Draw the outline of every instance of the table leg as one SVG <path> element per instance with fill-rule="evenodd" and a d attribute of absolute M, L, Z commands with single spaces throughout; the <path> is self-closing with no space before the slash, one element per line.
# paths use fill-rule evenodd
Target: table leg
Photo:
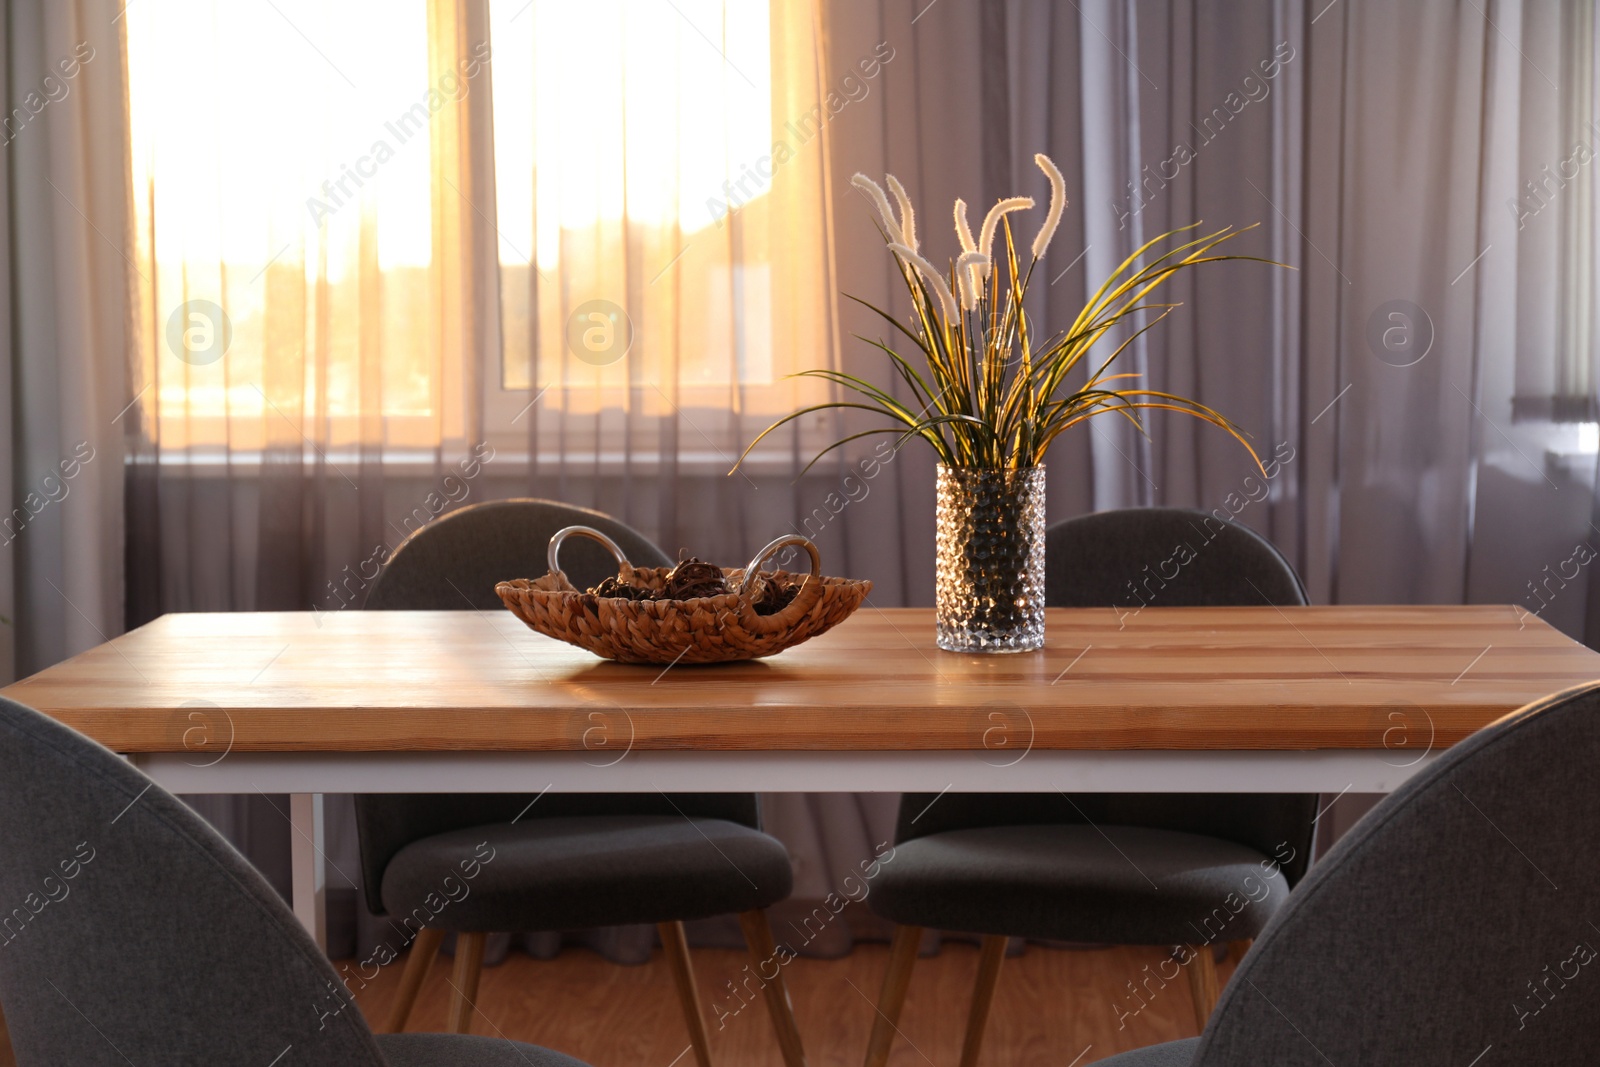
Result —
<path fill-rule="evenodd" d="M 292 896 L 294 912 L 320 949 L 326 950 L 326 922 L 325 899 L 326 880 L 324 818 L 324 797 L 318 793 L 295 793 L 290 796 L 292 834 L 291 847 L 292 869 Z"/>
<path fill-rule="evenodd" d="M 16 1062 L 9 1037 L 3 1014 L 0 1012 L 0 1067 L 16 1067 Z"/>

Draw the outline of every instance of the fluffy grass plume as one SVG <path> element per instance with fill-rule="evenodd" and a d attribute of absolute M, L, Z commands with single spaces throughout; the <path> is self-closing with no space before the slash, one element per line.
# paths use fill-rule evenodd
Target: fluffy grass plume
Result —
<path fill-rule="evenodd" d="M 1136 387 L 1137 374 L 1112 372 L 1119 355 L 1180 305 L 1158 301 L 1156 292 L 1177 274 L 1203 264 L 1234 260 L 1274 263 L 1258 257 L 1223 254 L 1216 250 L 1255 226 L 1190 236 L 1200 223 L 1164 233 L 1138 248 L 1113 271 L 1065 330 L 1039 342 L 1023 309 L 1032 273 L 1046 252 L 1066 206 L 1065 183 L 1054 163 L 1041 153 L 1034 158 L 1051 183 L 1051 200 L 1046 219 L 1031 244 L 1026 265 L 1019 258 L 1008 215 L 1034 206 L 1029 197 L 1003 198 L 986 214 L 978 242 L 973 241 L 963 202 L 957 200 L 953 218 L 962 253 L 944 275 L 916 248 L 913 210 L 901 184 L 890 175 L 887 181 L 901 210 L 898 222 L 883 188 L 859 173 L 852 183 L 871 199 L 910 296 L 913 310 L 908 323 L 862 300 L 917 350 L 862 338 L 885 353 L 910 396 L 903 400 L 875 384 L 840 371 L 816 369 L 797 375 L 822 379 L 853 393 L 855 398 L 811 405 L 780 419 L 751 442 L 740 462 L 769 434 L 790 421 L 826 409 L 861 409 L 882 416 L 890 425 L 853 433 L 823 450 L 807 466 L 852 440 L 880 432 L 924 439 L 947 467 L 1018 470 L 1040 465 L 1050 444 L 1065 430 L 1100 414 L 1115 413 L 1127 418 L 1144 434 L 1143 410 L 1170 410 L 1193 416 L 1230 433 L 1261 463 L 1242 430 L 1220 413 L 1198 402 L 1172 393 Z M 1127 334 L 1108 354 L 1102 354 L 1118 326 Z M 1066 382 L 1080 366 L 1087 370 L 1078 386 Z M 1003 232 L 1003 248 L 994 255 L 994 240 Z"/>

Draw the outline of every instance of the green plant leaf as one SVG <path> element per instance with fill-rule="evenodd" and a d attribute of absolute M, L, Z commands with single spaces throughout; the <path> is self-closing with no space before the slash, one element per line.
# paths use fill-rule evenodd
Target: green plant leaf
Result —
<path fill-rule="evenodd" d="M 860 338 L 883 352 L 913 398 L 911 406 L 867 380 L 834 369 L 799 372 L 860 395 L 867 403 L 838 401 L 810 406 L 773 424 L 752 442 L 800 415 L 835 407 L 872 411 L 893 425 L 852 433 L 816 456 L 805 470 L 834 448 L 875 432 L 899 433 L 898 447 L 913 436 L 927 440 L 943 463 L 971 467 L 1010 468 L 1039 465 L 1052 441 L 1069 427 L 1100 414 L 1116 413 L 1146 434 L 1142 411 L 1173 410 L 1210 423 L 1231 434 L 1260 462 L 1243 431 L 1217 411 L 1194 400 L 1158 390 L 1120 387 L 1137 373 L 1112 373 L 1123 352 L 1182 305 L 1151 298 L 1163 285 L 1182 272 L 1210 263 L 1234 260 L 1277 264 L 1261 257 L 1226 254 L 1217 249 L 1253 228 L 1225 228 L 1193 237 L 1199 222 L 1161 234 L 1140 246 L 1103 280 L 1066 329 L 1038 344 L 1025 302 L 1036 261 L 1021 263 L 1010 220 L 1003 218 L 1003 254 L 993 256 L 974 310 L 962 309 L 950 319 L 926 276 L 895 252 L 894 257 L 912 302 L 908 322 L 867 301 L 851 297 L 910 339 L 921 354 L 926 372 L 884 341 Z M 1068 376 L 1093 355 L 1092 369 L 1076 389 L 1066 388 Z M 952 265 L 948 283 L 954 293 L 960 288 Z M 1106 341 L 1115 341 L 1108 354 L 1101 354 Z M 1135 318 L 1153 310 L 1158 313 L 1142 321 Z"/>

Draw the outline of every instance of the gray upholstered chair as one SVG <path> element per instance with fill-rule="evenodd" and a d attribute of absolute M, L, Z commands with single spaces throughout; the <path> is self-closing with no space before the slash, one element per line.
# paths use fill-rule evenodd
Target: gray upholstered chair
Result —
<path fill-rule="evenodd" d="M 446 931 L 458 933 L 449 1027 L 464 1034 L 471 1023 L 487 932 L 523 930 L 569 930 L 634 923 L 655 923 L 667 955 L 698 1062 L 709 1067 L 709 1045 L 684 933 L 683 921 L 737 913 L 757 970 L 764 976 L 776 952 L 764 909 L 790 895 L 792 874 L 785 846 L 762 831 L 755 794 L 702 794 L 550 794 L 536 800 L 536 794 L 362 795 L 355 798 L 366 902 L 373 912 L 418 927 L 388 1029 L 401 1031 Z M 567 525 L 589 525 L 610 536 L 636 566 L 671 566 L 665 554 L 636 531 L 600 513 L 549 501 L 524 499 L 479 504 L 450 513 L 419 529 L 394 552 L 370 592 L 367 609 L 440 610 L 501 607 L 493 585 L 508 578 L 542 575 L 550 536 Z M 561 567 L 581 589 L 617 572 L 615 560 L 591 540 L 573 539 L 563 548 Z M 768 1009 L 787 1064 L 804 1062 L 781 971 L 764 985 Z M 440 897 L 440 884 L 465 864 L 477 873 L 459 902 Z"/>
<path fill-rule="evenodd" d="M 416 530 L 398 547 L 374 581 L 364 606 L 369 610 L 404 610 L 503 609 L 494 585 L 511 577 L 538 577 L 546 572 L 547 547 L 552 535 L 566 526 L 585 525 L 599 530 L 614 540 L 635 566 L 672 566 L 674 561 L 638 531 L 604 513 L 548 500 L 513 499 L 469 505 L 445 514 Z M 578 588 L 587 588 L 617 573 L 617 564 L 602 546 L 586 538 L 573 538 L 562 547 L 561 567 Z"/>
<path fill-rule="evenodd" d="M 81 734 L 13 701 L 0 698 L 0 943 L 0 995 L 19 1067 L 125 1067 L 129 1064 L 279 1064 L 285 1067 L 581 1067 L 576 1060 L 538 1047 L 497 1039 L 428 1033 L 373 1037 L 348 989 L 273 888 L 199 817 L 124 760 Z"/>
<path fill-rule="evenodd" d="M 1230 1067 L 1241 1064 L 1324 1067 L 1328 1064 L 1575 1064 L 1596 1062 L 1596 1026 L 1600 1016 L 1600 864 L 1600 685 L 1588 684 L 1531 704 L 1455 745 L 1378 804 L 1317 864 L 1262 933 L 1234 975 L 1202 1037 L 1140 1049 L 1101 1061 L 1109 1067 Z"/>
<path fill-rule="evenodd" d="M 977 984 L 970 1007 L 961 1064 L 975 1064 L 1009 937 L 1090 942 L 1181 946 L 1196 1007 L 1197 1027 L 1203 1027 L 1217 996 L 1213 944 L 1240 956 L 1307 868 L 1316 808 L 1315 795 L 1221 794 L 946 794 L 906 794 L 901 800 L 895 861 L 885 866 L 868 901 L 873 910 L 897 924 L 866 1063 L 879 1067 L 887 1060 L 923 927 L 984 935 Z M 1304 605 L 1307 599 L 1295 571 L 1270 543 L 1243 526 L 1183 509 L 1149 508 L 1096 513 L 1060 523 L 1046 533 L 1046 602 L 1052 606 L 1116 608 L 1127 626 L 1135 627 L 1141 606 Z M 1228 888 L 1266 869 L 1247 907 L 1224 908 Z"/>

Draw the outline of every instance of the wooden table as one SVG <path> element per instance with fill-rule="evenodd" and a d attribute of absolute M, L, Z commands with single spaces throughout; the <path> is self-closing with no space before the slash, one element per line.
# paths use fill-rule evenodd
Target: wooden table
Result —
<path fill-rule="evenodd" d="M 1148 609 L 1123 617 L 1111 609 L 1051 609 L 1045 650 L 1016 656 L 968 656 L 937 651 L 929 609 L 864 610 L 836 630 L 770 660 L 708 667 L 640 667 L 608 663 L 531 632 L 507 612 L 172 614 L 2 690 L 122 752 L 171 792 L 292 793 L 296 911 L 320 935 L 322 793 L 401 791 L 1118 791 L 1388 792 L 1448 745 L 1532 699 L 1600 676 L 1600 656 L 1510 606 L 1353 607 Z"/>

